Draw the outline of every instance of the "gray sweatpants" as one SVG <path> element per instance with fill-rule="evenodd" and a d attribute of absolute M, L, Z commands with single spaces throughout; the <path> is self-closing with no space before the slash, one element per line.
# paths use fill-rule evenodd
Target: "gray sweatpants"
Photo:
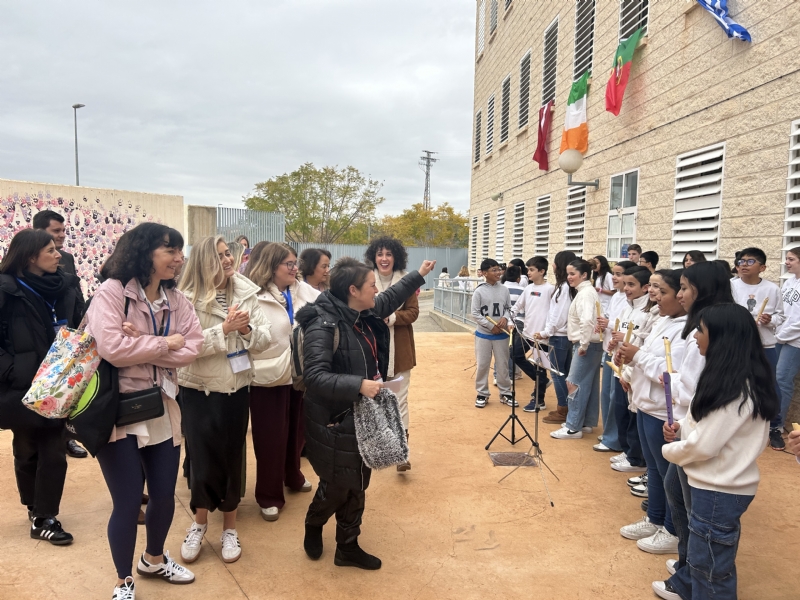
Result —
<path fill-rule="evenodd" d="M 497 340 L 489 340 L 475 335 L 475 351 L 477 367 L 476 376 L 476 393 L 489 399 L 490 395 L 488 383 L 488 376 L 490 372 L 492 353 L 497 366 L 496 375 L 499 390 L 501 395 L 511 395 L 511 383 L 508 372 L 509 348 L 508 338 Z"/>

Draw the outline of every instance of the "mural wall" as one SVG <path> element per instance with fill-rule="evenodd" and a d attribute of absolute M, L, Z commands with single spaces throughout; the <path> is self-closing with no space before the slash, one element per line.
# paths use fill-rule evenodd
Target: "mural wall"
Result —
<path fill-rule="evenodd" d="M 0 179 L 0 257 L 4 254 L 10 240 L 17 231 L 32 226 L 32 218 L 39 210 L 50 209 L 64 215 L 67 232 L 65 249 L 74 255 L 77 272 L 83 283 L 85 293 L 91 294 L 97 285 L 96 274 L 105 258 L 113 251 L 116 242 L 123 233 L 140 222 L 152 221 L 166 224 L 184 233 L 184 219 L 183 198 L 179 196 L 82 187 L 44 184 L 6 180 Z"/>

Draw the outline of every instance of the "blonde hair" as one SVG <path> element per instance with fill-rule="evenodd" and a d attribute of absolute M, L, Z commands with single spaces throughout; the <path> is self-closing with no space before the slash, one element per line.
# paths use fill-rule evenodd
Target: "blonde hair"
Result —
<path fill-rule="evenodd" d="M 466 266 L 462 266 L 458 274 L 459 277 L 469 277 L 469 271 L 467 267 Z"/>
<path fill-rule="evenodd" d="M 222 236 L 218 235 L 213 237 L 204 237 L 192 246 L 189 258 L 183 269 L 178 289 L 185 294 L 195 306 L 204 306 L 215 301 L 217 287 L 225 281 L 225 275 L 218 255 L 217 246 L 220 242 L 227 244 Z M 229 302 L 232 297 L 232 277 L 226 281 L 226 297 Z"/>
<path fill-rule="evenodd" d="M 239 272 L 239 268 L 241 264 L 244 254 L 245 249 L 244 245 L 238 242 L 234 241 L 227 244 L 232 256 L 234 262 L 233 267 L 234 271 Z"/>
<path fill-rule="evenodd" d="M 257 285 L 264 291 L 269 284 L 273 282 L 274 275 L 280 264 L 290 255 L 297 257 L 296 251 L 292 247 L 284 243 L 268 242 L 259 242 L 252 249 L 246 268 L 244 275 Z"/>

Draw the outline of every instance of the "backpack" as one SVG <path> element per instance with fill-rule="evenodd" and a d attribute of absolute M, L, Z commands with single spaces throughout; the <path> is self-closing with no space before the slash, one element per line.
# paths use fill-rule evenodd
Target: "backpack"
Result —
<path fill-rule="evenodd" d="M 291 349 L 292 353 L 291 360 L 291 367 L 292 383 L 294 390 L 303 391 L 307 389 L 303 379 L 304 363 L 304 329 L 298 326 L 293 329 L 291 341 Z M 340 339 L 340 332 L 337 324 L 334 329 L 333 344 L 333 354 L 338 350 Z"/>

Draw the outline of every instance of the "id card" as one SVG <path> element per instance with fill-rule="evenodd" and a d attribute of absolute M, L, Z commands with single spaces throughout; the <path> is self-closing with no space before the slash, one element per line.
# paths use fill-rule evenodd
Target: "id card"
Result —
<path fill-rule="evenodd" d="M 161 384 L 161 388 L 164 393 L 170 398 L 175 399 L 178 393 L 178 389 L 175 383 L 170 379 L 166 377 L 162 377 Z"/>
<path fill-rule="evenodd" d="M 60 320 L 53 323 L 54 330 L 57 336 L 62 329 L 68 325 L 68 322 L 65 318 L 64 320 Z"/>
<path fill-rule="evenodd" d="M 236 374 L 250 369 L 251 367 L 247 349 L 244 349 L 240 351 L 227 354 L 227 357 L 233 373 Z"/>

